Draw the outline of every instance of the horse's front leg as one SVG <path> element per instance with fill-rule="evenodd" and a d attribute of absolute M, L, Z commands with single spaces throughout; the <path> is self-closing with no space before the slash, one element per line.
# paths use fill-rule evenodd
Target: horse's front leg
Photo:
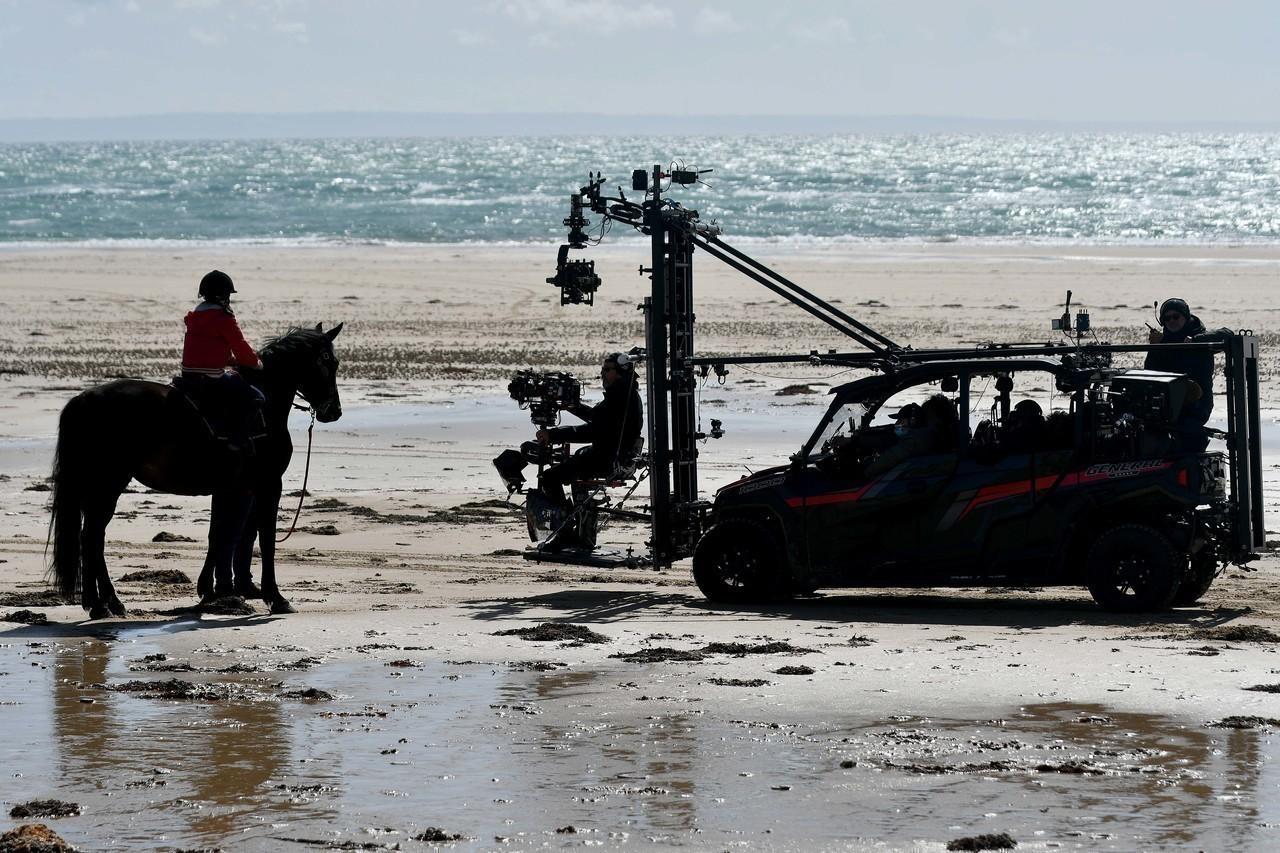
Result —
<path fill-rule="evenodd" d="M 212 598 L 214 593 L 214 570 L 215 560 L 213 542 L 209 542 L 206 553 L 206 558 L 197 582 L 197 594 L 202 601 Z"/>
<path fill-rule="evenodd" d="M 280 592 L 276 581 L 274 560 L 276 540 L 277 518 L 281 493 L 280 480 L 260 486 L 257 500 L 256 525 L 259 534 L 262 580 L 262 596 L 273 614 L 293 613 L 297 611 Z"/>

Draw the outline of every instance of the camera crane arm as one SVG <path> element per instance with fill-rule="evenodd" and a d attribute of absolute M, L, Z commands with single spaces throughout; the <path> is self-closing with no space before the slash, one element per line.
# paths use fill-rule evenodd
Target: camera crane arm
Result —
<path fill-rule="evenodd" d="M 903 349 L 891 339 L 863 323 L 723 240 L 717 234 L 718 229 L 698 226 L 695 219 L 674 218 L 667 224 L 674 229 L 683 229 L 691 241 L 712 256 L 785 299 L 846 336 L 855 340 L 879 357 L 894 360 L 894 354 Z M 570 232 L 570 246 L 581 248 L 586 246 L 585 221 L 580 221 L 582 201 L 587 200 L 591 211 L 612 220 L 644 231 L 645 225 L 643 218 L 645 206 L 662 203 L 657 196 L 643 206 L 626 198 L 619 187 L 619 196 L 605 196 L 600 191 L 605 180 L 597 174 L 571 198 L 571 217 L 565 220 L 565 224 L 579 229 L 578 233 Z"/>
<path fill-rule="evenodd" d="M 901 347 L 886 336 L 864 324 L 714 235 L 705 236 L 696 232 L 692 236 L 693 243 L 722 262 L 791 302 L 841 333 L 856 340 L 880 357 L 892 360 Z"/>

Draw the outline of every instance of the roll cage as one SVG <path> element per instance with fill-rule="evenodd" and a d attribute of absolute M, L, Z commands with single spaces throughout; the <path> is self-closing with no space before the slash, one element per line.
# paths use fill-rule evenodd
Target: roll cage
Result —
<path fill-rule="evenodd" d="M 803 464 L 819 451 L 835 419 L 846 406 L 859 405 L 863 407 L 861 428 L 869 425 L 886 401 L 900 392 L 917 386 L 954 379 L 958 396 L 958 427 L 961 433 L 956 439 L 962 445 L 970 439 L 968 427 L 971 401 L 970 386 L 972 377 L 1039 371 L 1052 375 L 1057 388 L 1081 402 L 1084 391 L 1091 382 L 1103 380 L 1105 372 L 1076 369 L 1047 358 L 1025 359 L 972 359 L 927 363 L 857 380 L 835 387 L 829 392 L 834 398 L 814 431 L 792 458 L 793 462 Z"/>

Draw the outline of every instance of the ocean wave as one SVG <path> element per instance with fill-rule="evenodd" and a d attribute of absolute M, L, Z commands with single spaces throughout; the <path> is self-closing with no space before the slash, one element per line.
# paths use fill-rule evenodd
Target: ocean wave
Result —
<path fill-rule="evenodd" d="M 1280 217 L 1272 201 L 1280 194 L 1280 134 L 1118 134 L 934 135 L 891 136 L 500 138 L 234 141 L 0 145 L 0 224 L 0 245 L 162 245 L 384 245 L 434 243 L 521 245 L 558 238 L 568 195 L 585 182 L 587 169 L 603 169 L 611 193 L 636 165 L 672 160 L 655 152 L 685 153 L 687 164 L 714 168 L 705 186 L 671 188 L 670 196 L 723 224 L 735 240 L 798 245 L 838 245 L 868 241 L 1102 245 L 1264 243 L 1280 242 Z M 600 216 L 588 213 L 593 233 Z"/>
<path fill-rule="evenodd" d="M 522 195 L 497 195 L 492 197 L 474 198 L 465 198 L 444 196 L 434 197 L 412 197 L 404 199 L 399 202 L 411 206 L 467 207 L 519 204 L 526 205 L 543 199 Z"/>

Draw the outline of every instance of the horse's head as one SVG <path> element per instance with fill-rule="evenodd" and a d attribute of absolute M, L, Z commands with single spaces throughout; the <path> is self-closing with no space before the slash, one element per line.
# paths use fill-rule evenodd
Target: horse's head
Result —
<path fill-rule="evenodd" d="M 296 384 L 297 393 L 314 408 L 317 420 L 323 423 L 333 422 L 341 417 L 342 411 L 336 380 L 339 363 L 333 349 L 333 341 L 345 325 L 341 323 L 326 332 L 321 324 L 317 324 L 314 329 L 293 329 L 284 335 L 269 342 L 262 350 L 264 359 L 279 360 Z"/>

